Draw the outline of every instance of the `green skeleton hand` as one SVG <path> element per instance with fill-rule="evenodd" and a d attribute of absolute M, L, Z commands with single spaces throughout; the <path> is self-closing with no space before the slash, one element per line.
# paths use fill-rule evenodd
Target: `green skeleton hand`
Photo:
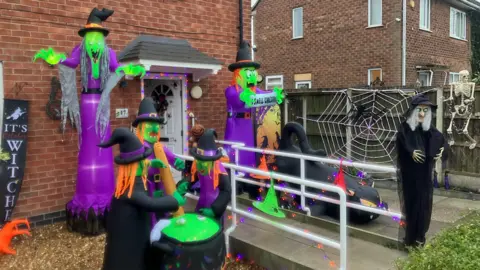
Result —
<path fill-rule="evenodd" d="M 283 104 L 282 103 L 285 98 L 285 95 L 283 89 L 276 87 L 275 86 L 273 90 L 276 94 L 277 103 L 279 104 Z"/>
<path fill-rule="evenodd" d="M 131 63 L 130 64 L 119 67 L 115 70 L 116 74 L 120 76 L 121 75 L 120 72 L 122 72 L 127 76 L 131 76 L 135 77 L 140 76 L 141 78 L 145 76 L 146 72 L 145 68 L 141 65 L 135 65 Z"/>
<path fill-rule="evenodd" d="M 241 101 L 245 103 L 247 107 L 251 107 L 253 101 L 252 100 L 252 96 L 255 96 L 255 92 L 254 92 L 249 89 L 244 89 L 240 95 L 239 97 Z"/>
<path fill-rule="evenodd" d="M 37 52 L 34 56 L 33 58 L 33 62 L 40 58 L 50 65 L 54 65 L 58 64 L 61 60 L 66 60 L 66 55 L 63 53 L 57 53 L 52 49 L 54 48 L 49 48 L 47 49 L 42 49 Z"/>
<path fill-rule="evenodd" d="M 181 171 L 185 169 L 185 161 L 181 159 L 177 158 L 175 158 L 175 161 L 174 166 L 177 170 Z"/>
<path fill-rule="evenodd" d="M 180 195 L 184 196 L 188 191 L 189 186 L 189 182 L 187 181 L 186 181 L 179 183 L 179 185 L 177 187 L 177 191 L 178 191 Z"/>

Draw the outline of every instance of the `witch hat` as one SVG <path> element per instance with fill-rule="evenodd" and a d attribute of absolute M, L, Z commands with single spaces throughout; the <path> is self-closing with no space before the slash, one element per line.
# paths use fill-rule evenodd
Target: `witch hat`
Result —
<path fill-rule="evenodd" d="M 107 148 L 119 143 L 120 149 L 120 154 L 114 158 L 116 164 L 130 164 L 142 160 L 146 158 L 152 154 L 152 149 L 148 147 L 144 147 L 136 135 L 132 133 L 129 129 L 124 127 L 114 129 L 112 135 L 108 141 L 97 145 L 102 148 Z"/>
<path fill-rule="evenodd" d="M 78 34 L 82 37 L 84 37 L 87 32 L 94 31 L 98 31 L 102 32 L 105 37 L 109 35 L 109 31 L 106 27 L 105 29 L 102 25 L 102 22 L 106 21 L 114 12 L 115 11 L 107 9 L 103 8 L 102 10 L 97 9 L 99 8 L 94 8 L 91 12 L 88 18 L 87 23 L 84 27 L 78 31 Z"/>
<path fill-rule="evenodd" d="M 405 117 L 406 116 L 410 115 L 410 111 L 411 113 L 417 106 L 422 105 L 429 106 L 433 112 L 434 111 L 436 110 L 438 106 L 434 104 L 426 97 L 424 93 L 420 93 L 412 98 L 412 100 L 408 109 L 405 113 Z"/>
<path fill-rule="evenodd" d="M 263 156 L 260 159 L 260 164 L 258 168 L 260 170 L 267 172 L 269 172 L 268 165 L 267 167 L 266 159 L 265 155 L 261 155 Z M 256 179 L 266 180 L 270 178 L 269 176 L 264 176 L 260 175 L 250 174 L 250 176 Z"/>
<path fill-rule="evenodd" d="M 270 181 L 270 186 L 263 202 L 261 202 L 257 201 L 253 202 L 253 206 L 265 213 L 273 216 L 281 218 L 285 218 L 286 217 L 285 213 L 281 211 L 279 206 L 278 203 L 278 199 L 276 195 L 276 192 L 274 188 L 274 182 L 272 177 Z"/>
<path fill-rule="evenodd" d="M 260 64 L 256 62 L 252 61 L 251 49 L 250 45 L 247 41 L 243 40 L 240 45 L 240 47 L 237 53 L 236 60 L 236 62 L 229 65 L 228 68 L 232 73 L 235 69 L 246 67 L 253 67 L 257 69 L 260 68 Z"/>
<path fill-rule="evenodd" d="M 161 124 L 165 124 L 164 119 L 163 117 L 159 117 L 157 112 L 155 108 L 155 104 L 152 98 L 150 97 L 146 97 L 140 102 L 138 114 L 137 118 L 133 121 L 132 126 L 135 127 L 141 122 L 147 122 L 145 121 L 156 122 Z"/>
<path fill-rule="evenodd" d="M 215 142 L 217 135 L 216 131 L 212 129 L 208 129 L 201 135 L 197 143 L 197 147 L 190 148 L 190 155 L 194 157 L 195 159 L 203 161 L 214 161 L 220 159 L 222 156 L 222 149 L 218 148 Z"/>

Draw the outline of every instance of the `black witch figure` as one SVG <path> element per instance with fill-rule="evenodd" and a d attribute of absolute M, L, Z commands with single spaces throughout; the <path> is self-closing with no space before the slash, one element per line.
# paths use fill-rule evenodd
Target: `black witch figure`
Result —
<path fill-rule="evenodd" d="M 105 148 L 120 144 L 120 155 L 114 158 L 119 167 L 115 194 L 111 202 L 111 209 L 107 218 L 106 233 L 107 231 L 103 270 L 141 270 L 146 269 L 149 253 L 150 218 L 149 213 L 156 212 L 174 212 L 185 203 L 185 199 L 177 192 L 170 196 L 164 196 L 160 198 L 151 198 L 147 192 L 147 173 L 150 166 L 158 168 L 167 166 L 159 159 L 146 160 L 153 153 L 152 149 L 144 146 L 136 136 L 127 128 L 116 128 L 108 142 L 101 143 L 99 147 Z"/>
<path fill-rule="evenodd" d="M 425 242 L 425 236 L 429 228 L 432 213 L 433 195 L 433 171 L 436 161 L 440 159 L 444 162 L 447 158 L 446 153 L 447 143 L 442 133 L 431 125 L 432 115 L 435 111 L 437 106 L 433 104 L 423 95 L 418 95 L 413 98 L 410 107 L 406 113 L 407 119 L 401 123 L 397 134 L 396 143 L 396 147 L 398 155 L 397 162 L 397 167 L 399 168 L 398 179 L 398 190 L 402 214 L 402 219 L 400 223 L 400 229 L 399 238 L 407 246 L 422 246 Z"/>

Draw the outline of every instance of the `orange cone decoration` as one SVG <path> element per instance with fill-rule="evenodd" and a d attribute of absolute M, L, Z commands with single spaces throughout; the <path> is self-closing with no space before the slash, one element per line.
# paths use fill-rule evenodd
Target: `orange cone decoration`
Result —
<path fill-rule="evenodd" d="M 342 167 L 342 160 L 340 163 L 339 171 L 336 177 L 335 176 L 334 185 L 335 185 L 341 188 L 346 192 L 347 192 L 347 190 L 344 177 L 344 173 Z"/>
<path fill-rule="evenodd" d="M 260 159 L 260 164 L 258 168 L 260 170 L 267 172 L 269 172 L 269 170 L 267 166 L 266 159 L 265 155 L 261 155 L 263 156 Z M 263 180 L 267 180 L 271 178 L 268 176 L 257 175 L 251 174 L 250 176 L 256 179 Z"/>

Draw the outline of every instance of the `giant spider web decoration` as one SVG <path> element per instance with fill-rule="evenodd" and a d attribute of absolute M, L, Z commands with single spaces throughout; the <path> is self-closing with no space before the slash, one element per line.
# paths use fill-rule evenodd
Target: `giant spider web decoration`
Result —
<path fill-rule="evenodd" d="M 306 121 L 314 122 L 317 126 L 322 147 L 330 158 L 342 158 L 353 161 L 371 163 L 388 166 L 396 165 L 395 138 L 399 124 L 404 120 L 404 113 L 408 108 L 411 97 L 417 93 L 415 90 L 397 89 L 382 90 L 360 89 L 348 89 L 343 90 L 332 90 L 322 91 L 327 95 L 334 97 L 328 100 L 328 105 L 317 118 L 307 117 Z M 350 174 L 355 173 L 361 177 L 369 175 L 376 180 L 395 179 L 395 175 L 353 168 L 356 172 L 349 171 Z"/>

